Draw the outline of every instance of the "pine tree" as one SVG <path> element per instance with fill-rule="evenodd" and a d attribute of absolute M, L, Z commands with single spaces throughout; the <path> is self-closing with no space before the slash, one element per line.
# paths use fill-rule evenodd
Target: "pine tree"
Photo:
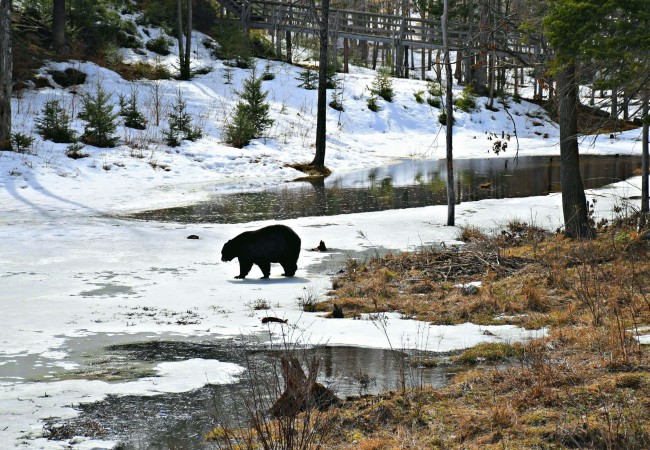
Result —
<path fill-rule="evenodd" d="M 76 134 L 70 127 L 70 117 L 61 105 L 59 100 L 54 99 L 46 101 L 41 116 L 37 118 L 35 127 L 38 133 L 45 139 L 50 140 L 56 143 L 71 143 L 76 142 Z"/>
<path fill-rule="evenodd" d="M 124 126 L 130 128 L 142 130 L 146 128 L 147 121 L 137 107 L 137 95 L 135 91 L 132 91 L 128 100 L 122 96 L 119 98 L 120 108 L 120 116 L 124 117 Z"/>
<path fill-rule="evenodd" d="M 182 140 L 187 140 L 194 141 L 202 137 L 203 133 L 199 128 L 192 125 L 192 118 L 186 109 L 186 103 L 182 96 L 180 90 L 177 91 L 176 101 L 168 115 L 169 125 L 169 130 L 162 131 L 167 145 L 174 147 L 179 146 Z"/>
<path fill-rule="evenodd" d="M 253 123 L 243 110 L 237 109 L 231 123 L 227 124 L 225 127 L 225 142 L 230 145 L 237 148 L 242 148 L 250 143 L 250 141 L 254 138 L 255 130 Z"/>
<path fill-rule="evenodd" d="M 299 73 L 298 78 L 301 82 L 298 86 L 308 90 L 316 89 L 318 80 L 317 75 L 314 71 L 308 68 L 303 71 Z"/>
<path fill-rule="evenodd" d="M 255 70 L 252 70 L 249 77 L 244 80 L 243 89 L 239 94 L 241 99 L 237 105 L 237 111 L 249 117 L 255 130 L 254 137 L 260 137 L 266 129 L 267 129 L 273 124 L 273 120 L 269 116 L 270 105 L 265 102 L 268 95 L 268 91 L 264 92 L 262 89 L 262 78 L 256 76 Z"/>
<path fill-rule="evenodd" d="M 79 114 L 79 118 L 87 122 L 84 129 L 81 139 L 84 143 L 98 147 L 115 147 L 118 137 L 113 135 L 117 126 L 116 121 L 120 114 L 113 112 L 113 104 L 110 103 L 110 96 L 98 82 L 94 95 L 90 94 L 86 94 L 82 96 L 82 110 Z"/>
<path fill-rule="evenodd" d="M 390 77 L 390 72 L 387 68 L 383 67 L 378 70 L 375 78 L 372 83 L 371 92 L 389 102 L 392 102 L 394 96 L 392 80 Z"/>
<path fill-rule="evenodd" d="M 265 102 L 268 92 L 262 91 L 262 77 L 257 77 L 254 69 L 248 78 L 244 80 L 243 90 L 239 93 L 240 99 L 238 103 L 231 123 L 226 126 L 225 137 L 225 141 L 230 145 L 240 148 L 247 146 L 251 139 L 261 136 L 265 130 L 269 128 L 274 122 L 269 116 L 270 105 Z"/>

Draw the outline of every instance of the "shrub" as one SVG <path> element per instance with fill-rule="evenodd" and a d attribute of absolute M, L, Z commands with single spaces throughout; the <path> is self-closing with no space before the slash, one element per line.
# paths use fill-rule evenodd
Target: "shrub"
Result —
<path fill-rule="evenodd" d="M 165 37 L 162 33 L 159 37 L 150 40 L 146 42 L 145 47 L 149 50 L 155 53 L 163 56 L 167 56 L 171 53 L 169 49 L 170 46 L 173 45 L 173 42 Z"/>
<path fill-rule="evenodd" d="M 88 55 L 96 55 L 102 53 L 109 43 L 117 47 L 124 47 L 137 48 L 140 44 L 135 27 L 128 21 L 122 19 L 112 2 L 93 0 L 69 0 L 66 10 L 66 29 L 69 30 L 68 35 L 72 43 L 73 48 L 78 49 Z"/>
<path fill-rule="evenodd" d="M 374 112 L 378 112 L 380 108 L 379 107 L 377 103 L 377 98 L 374 94 L 370 96 L 367 103 L 369 109 Z"/>
<path fill-rule="evenodd" d="M 440 124 L 442 125 L 446 125 L 447 123 L 447 116 L 445 111 L 441 111 L 438 118 Z M 452 117 L 452 124 L 455 123 L 455 118 Z"/>
<path fill-rule="evenodd" d="M 377 71 L 376 76 L 372 83 L 371 92 L 389 102 L 393 100 L 394 95 L 392 81 L 390 77 L 390 72 L 388 68 L 382 67 Z"/>
<path fill-rule="evenodd" d="M 477 109 L 476 99 L 476 95 L 473 94 L 473 90 L 471 86 L 466 86 L 463 90 L 460 96 L 454 100 L 454 105 L 460 109 L 465 112 L 471 112 Z"/>
<path fill-rule="evenodd" d="M 234 60 L 233 66 L 241 68 L 247 68 L 251 67 L 252 59 L 252 54 L 250 46 L 244 33 L 238 24 L 228 24 L 220 23 L 219 26 L 215 27 L 212 34 L 219 45 L 214 49 L 213 56 L 226 60 Z"/>
<path fill-rule="evenodd" d="M 442 96 L 445 91 L 441 83 L 434 81 L 428 81 L 427 84 L 427 90 L 428 94 L 432 97 L 442 97 Z"/>
<path fill-rule="evenodd" d="M 417 103 L 419 104 L 423 104 L 424 102 L 424 91 L 420 90 L 422 91 L 418 91 L 414 92 L 414 97 Z"/>
<path fill-rule="evenodd" d="M 142 61 L 138 61 L 132 64 L 124 64 L 116 68 L 116 70 L 123 78 L 127 80 L 146 79 L 150 80 L 169 79 L 171 78 L 171 74 L 167 68 L 161 64 L 157 63 L 155 64 L 151 64 Z"/>
<path fill-rule="evenodd" d="M 427 99 L 427 103 L 432 107 L 438 108 L 439 109 L 441 107 L 442 103 L 441 99 L 437 97 L 430 97 Z"/>
<path fill-rule="evenodd" d="M 72 143 L 66 148 L 65 152 L 66 156 L 73 159 L 78 159 L 90 156 L 89 154 L 82 151 L 84 147 L 82 143 Z"/>
<path fill-rule="evenodd" d="M 115 147 L 118 138 L 113 135 L 116 128 L 116 120 L 119 114 L 113 112 L 113 106 L 110 102 L 110 95 L 103 90 L 102 86 L 98 83 L 94 95 L 86 93 L 82 97 L 82 110 L 79 114 L 79 118 L 87 122 L 84 128 L 84 132 L 81 137 L 82 142 L 98 147 Z"/>
<path fill-rule="evenodd" d="M 179 89 L 177 92 L 176 101 L 172 107 L 172 109 L 168 115 L 169 123 L 169 129 L 162 132 L 167 144 L 172 147 L 180 146 L 181 140 L 186 140 L 195 141 L 203 136 L 203 132 L 199 128 L 192 125 L 192 117 L 186 110 L 186 103 L 183 98 Z"/>
<path fill-rule="evenodd" d="M 54 99 L 46 101 L 41 116 L 36 119 L 35 130 L 45 139 L 50 140 L 56 143 L 71 143 L 76 141 L 75 133 L 70 127 L 70 117 L 61 105 L 59 100 Z"/>

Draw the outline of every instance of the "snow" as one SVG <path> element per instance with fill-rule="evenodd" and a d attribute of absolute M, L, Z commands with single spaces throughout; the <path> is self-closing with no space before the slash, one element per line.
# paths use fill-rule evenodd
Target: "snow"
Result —
<path fill-rule="evenodd" d="M 525 340 L 543 335 L 544 330 L 528 331 L 513 326 L 487 327 L 468 323 L 456 326 L 432 326 L 395 315 L 334 320 L 303 312 L 298 304 L 307 296 L 323 297 L 331 285 L 330 277 L 310 269 L 330 255 L 306 250 L 323 240 L 341 253 L 379 247 L 402 251 L 433 243 L 455 243 L 459 227 L 446 227 L 446 206 L 323 217 L 312 217 L 283 221 L 301 235 L 303 247 L 296 278 L 284 279 L 274 264 L 270 280 L 260 280 L 257 266 L 246 280 L 234 280 L 238 265 L 219 261 L 222 244 L 239 233 L 272 223 L 182 225 L 177 223 L 131 222 L 115 218 L 117 213 L 193 203 L 215 193 L 255 190 L 301 176 L 284 164 L 312 160 L 314 148 L 316 92 L 297 88 L 299 68 L 271 61 L 276 79 L 264 82 L 275 123 L 267 139 L 257 140 L 243 150 L 225 146 L 220 133 L 236 102 L 236 91 L 247 71 L 234 69 L 233 85 L 224 85 L 222 61 L 211 60 L 201 41 L 207 37 L 196 32 L 193 66 L 213 69 L 191 81 L 125 82 L 119 75 L 88 62 L 50 63 L 47 68 L 64 69 L 71 66 L 90 75 L 79 91 L 46 89 L 28 92 L 13 101 L 14 131 L 32 134 L 34 118 L 46 100 L 58 97 L 67 108 L 79 110 L 79 93 L 101 83 L 117 103 L 118 94 L 129 94 L 135 86 L 141 107 L 152 123 L 152 89 L 158 85 L 168 105 L 180 91 L 194 117 L 205 130 L 205 137 L 172 150 L 159 137 L 167 120 L 142 132 L 119 127 L 121 138 L 139 144 L 137 150 L 123 145 L 113 149 L 87 148 L 91 156 L 73 161 L 64 155 L 65 146 L 37 138 L 32 155 L 0 152 L 0 424 L 0 443 L 30 448 L 67 448 L 68 443 L 42 439 L 42 421 L 48 417 L 69 417 L 77 413 L 68 405 L 96 401 L 108 395 L 149 395 L 190 390 L 210 383 L 226 383 L 243 369 L 232 364 L 198 359 L 157 364 L 158 376 L 117 383 L 94 380 L 47 381 L 47 377 L 2 376 L 32 357 L 34 368 L 57 374 L 76 368 L 67 348 L 71 339 L 105 333 L 162 335 L 170 332 L 179 337 L 215 339 L 266 332 L 276 339 L 289 338 L 304 344 L 350 345 L 383 348 L 396 347 L 445 352 L 473 346 L 480 342 Z M 353 68 L 353 73 L 343 76 L 344 113 L 328 110 L 327 166 L 336 173 L 385 165 L 399 158 L 444 158 L 444 131 L 437 122 L 438 109 L 415 103 L 413 92 L 426 89 L 426 83 L 416 80 L 394 80 L 395 102 L 380 102 L 380 113 L 369 112 L 366 104 L 373 75 L 368 69 Z M 558 129 L 535 104 L 509 102 L 514 125 L 505 113 L 486 110 L 481 99 L 479 112 L 458 114 L 454 133 L 455 158 L 494 158 L 488 133 L 513 135 L 506 156 L 513 157 L 517 131 L 520 155 L 558 155 Z M 465 203 L 456 206 L 457 226 L 470 225 L 491 229 L 515 217 L 552 229 L 562 225 L 560 194 Z M 635 130 L 609 137 L 582 137 L 581 150 L 583 154 L 640 154 L 639 131 Z M 611 218 L 614 205 L 639 192 L 640 177 L 587 193 L 589 198 L 597 198 L 596 215 Z M 109 448 L 112 443 L 75 438 L 73 448 Z M 267 314 L 288 320 L 288 325 L 260 323 Z M 155 59 L 171 67 L 175 62 L 173 55 Z M 270 304 L 270 310 L 255 310 L 258 301 Z M 127 60 L 142 57 L 126 51 Z M 200 235 L 200 240 L 185 239 L 190 234 Z M 75 119 L 74 126 L 80 132 L 83 124 Z M 143 58 L 153 62 L 153 53 Z"/>

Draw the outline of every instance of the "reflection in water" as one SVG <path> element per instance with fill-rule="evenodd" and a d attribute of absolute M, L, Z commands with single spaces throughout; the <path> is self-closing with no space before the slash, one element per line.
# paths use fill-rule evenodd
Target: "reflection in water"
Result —
<path fill-rule="evenodd" d="M 209 385 L 189 392 L 171 393 L 154 396 L 108 396 L 102 401 L 77 405 L 80 415 L 63 422 L 73 428 L 83 430 L 94 424 L 100 424 L 101 439 L 119 442 L 119 448 L 128 449 L 176 448 L 191 449 L 215 448 L 203 438 L 216 424 L 216 419 L 236 422 L 246 416 L 241 408 L 250 392 L 243 381 L 233 380 L 231 385 Z M 418 368 L 408 365 L 405 354 L 388 350 L 348 347 L 321 347 L 312 349 L 297 350 L 297 356 L 320 361 L 318 381 L 329 386 L 342 398 L 348 395 L 373 394 L 399 388 L 402 378 L 407 385 L 440 387 L 446 385 L 452 366 Z M 280 376 L 277 362 L 284 353 L 264 350 L 251 351 L 238 346 L 235 342 L 224 343 L 163 341 L 113 345 L 107 348 L 108 355 L 134 361 L 170 361 L 197 357 L 238 363 L 259 376 L 256 380 L 271 391 L 276 384 L 283 385 Z M 414 355 L 424 358 L 428 355 Z"/>
<path fill-rule="evenodd" d="M 141 220 L 170 221 L 188 223 L 237 223 L 272 219 L 281 220 L 309 216 L 318 216 L 408 208 L 446 204 L 446 164 L 444 160 L 406 160 L 398 164 L 305 182 L 277 187 L 259 192 L 249 192 L 215 196 L 212 200 L 189 206 L 141 212 L 126 217 Z M 517 160 L 501 158 L 455 161 L 456 187 L 457 202 L 543 195 L 560 191 L 560 158 L 556 157 L 522 157 Z M 640 164 L 640 158 L 633 156 L 582 156 L 580 162 L 585 189 L 596 188 L 631 177 Z"/>

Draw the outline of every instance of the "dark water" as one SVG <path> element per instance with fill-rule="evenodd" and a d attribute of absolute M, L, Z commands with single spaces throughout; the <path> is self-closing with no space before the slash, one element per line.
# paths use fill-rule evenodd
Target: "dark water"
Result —
<path fill-rule="evenodd" d="M 308 216 L 321 216 L 418 207 L 446 204 L 446 162 L 437 160 L 406 160 L 398 164 L 355 172 L 307 182 L 290 183 L 262 191 L 220 195 L 216 195 L 211 200 L 188 206 L 140 212 L 126 216 L 131 219 L 188 223 L 238 223 L 263 220 L 282 220 Z M 512 158 L 458 160 L 454 162 L 457 202 L 544 195 L 560 191 L 560 157 L 520 157 L 517 162 Z M 580 156 L 581 170 L 585 189 L 596 188 L 631 177 L 641 163 L 638 156 Z"/>
<path fill-rule="evenodd" d="M 129 360 L 144 362 L 176 361 L 193 358 L 215 359 L 241 364 L 247 371 L 230 385 L 210 385 L 188 392 L 145 397 L 141 396 L 110 396 L 100 402 L 78 405 L 81 415 L 63 422 L 53 422 L 59 427 L 67 427 L 77 434 L 96 434 L 100 439 L 118 441 L 123 449 L 158 449 L 181 448 L 195 449 L 210 448 L 203 437 L 220 422 L 227 421 L 234 424 L 245 418 L 243 405 L 250 396 L 250 384 L 269 386 L 268 390 L 276 393 L 270 396 L 277 398 L 277 387 L 282 390 L 283 385 L 278 362 L 286 352 L 269 349 L 255 350 L 232 341 L 226 344 L 220 343 L 173 341 L 147 341 L 108 346 L 105 351 L 112 359 Z M 417 355 L 388 350 L 347 347 L 322 347 L 292 351 L 302 361 L 318 360 L 320 365 L 318 381 L 332 389 L 339 396 L 373 394 L 398 389 L 402 379 L 407 386 L 443 386 L 451 375 L 452 367 L 448 365 L 424 368 L 417 364 L 432 355 L 423 354 Z M 270 397 L 263 409 L 268 409 L 275 399 Z"/>

